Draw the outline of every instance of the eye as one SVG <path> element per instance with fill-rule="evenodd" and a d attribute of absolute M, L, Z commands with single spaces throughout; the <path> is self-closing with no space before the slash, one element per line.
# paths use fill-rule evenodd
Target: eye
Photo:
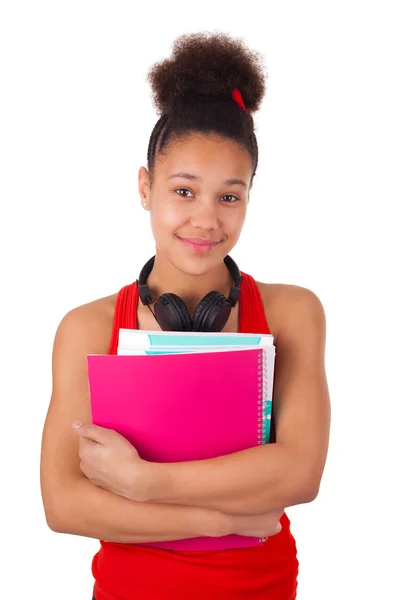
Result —
<path fill-rule="evenodd" d="M 175 190 L 176 192 L 183 191 L 181 190 L 188 192 L 189 192 L 191 191 L 186 188 L 179 188 Z M 186 198 L 187 196 L 180 194 L 177 195 L 181 195 Z"/>
<path fill-rule="evenodd" d="M 222 197 L 225 198 L 229 197 L 234 199 L 233 201 L 229 201 L 226 203 L 234 203 L 234 202 L 239 200 L 239 198 L 231 194 L 227 194 Z"/>

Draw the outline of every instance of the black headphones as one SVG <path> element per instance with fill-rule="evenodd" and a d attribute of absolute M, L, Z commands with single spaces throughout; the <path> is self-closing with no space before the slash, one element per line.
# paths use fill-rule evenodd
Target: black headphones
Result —
<path fill-rule="evenodd" d="M 161 328 L 166 331 L 192 331 L 215 332 L 221 331 L 228 320 L 231 310 L 238 301 L 242 279 L 238 266 L 228 254 L 224 259 L 226 265 L 234 280 L 234 284 L 230 290 L 228 298 L 218 291 L 210 291 L 200 302 L 194 312 L 192 319 L 184 302 L 180 297 L 173 293 L 164 293 L 155 301 L 153 314 Z M 146 282 L 149 275 L 154 265 L 155 255 L 144 266 L 141 271 L 137 283 L 139 296 L 143 304 L 149 306 L 152 302 L 151 294 Z"/>

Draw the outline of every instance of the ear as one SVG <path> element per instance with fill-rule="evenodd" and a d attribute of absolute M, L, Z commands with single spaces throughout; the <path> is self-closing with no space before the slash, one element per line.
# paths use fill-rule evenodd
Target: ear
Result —
<path fill-rule="evenodd" d="M 138 187 L 139 193 L 141 200 L 142 205 L 145 210 L 149 210 L 150 206 L 150 181 L 149 174 L 146 168 L 142 166 L 139 170 L 138 175 Z"/>

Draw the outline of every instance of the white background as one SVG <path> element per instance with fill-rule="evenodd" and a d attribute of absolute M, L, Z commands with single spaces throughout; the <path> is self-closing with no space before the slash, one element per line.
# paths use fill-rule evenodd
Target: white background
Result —
<path fill-rule="evenodd" d="M 100 545 L 97 540 L 51 532 L 46 525 L 40 494 L 39 469 L 41 435 L 51 393 L 51 353 L 55 330 L 63 315 L 73 307 L 116 292 L 134 279 L 154 249 L 147 212 L 140 207 L 136 172 L 145 163 L 149 137 L 157 119 L 145 77 L 152 64 L 170 55 L 172 41 L 182 33 L 217 29 L 243 38 L 249 47 L 263 53 L 268 73 L 268 91 L 256 120 L 260 159 L 243 234 L 232 255 L 242 269 L 262 281 L 295 284 L 314 290 L 324 305 L 327 321 L 326 365 L 332 406 L 332 421 L 329 454 L 319 494 L 315 502 L 286 509 L 297 543 L 300 566 L 298 600 L 400 598 L 398 578 L 399 544 L 398 446 L 399 361 L 398 222 L 393 216 L 399 204 L 399 103 L 399 21 L 394 13 L 396 2 L 316 1 L 176 2 L 138 3 L 122 1 L 18 2 L 2 1 L 0 12 L 1 278 L 4 285 L 1 300 L 2 365 L 1 372 L 1 542 L 2 554 L 0 596 L 12 600 L 30 597 L 63 600 L 92 598 L 91 560 Z"/>

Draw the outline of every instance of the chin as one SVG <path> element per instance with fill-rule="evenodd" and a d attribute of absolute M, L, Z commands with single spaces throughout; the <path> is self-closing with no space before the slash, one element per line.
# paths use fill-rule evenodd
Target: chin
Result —
<path fill-rule="evenodd" d="M 202 275 L 219 266 L 227 254 L 229 253 L 226 249 L 224 244 L 216 246 L 211 252 L 203 253 L 199 253 L 188 251 L 184 248 L 182 252 L 174 252 L 171 258 L 171 262 L 182 271 L 191 275 Z"/>

